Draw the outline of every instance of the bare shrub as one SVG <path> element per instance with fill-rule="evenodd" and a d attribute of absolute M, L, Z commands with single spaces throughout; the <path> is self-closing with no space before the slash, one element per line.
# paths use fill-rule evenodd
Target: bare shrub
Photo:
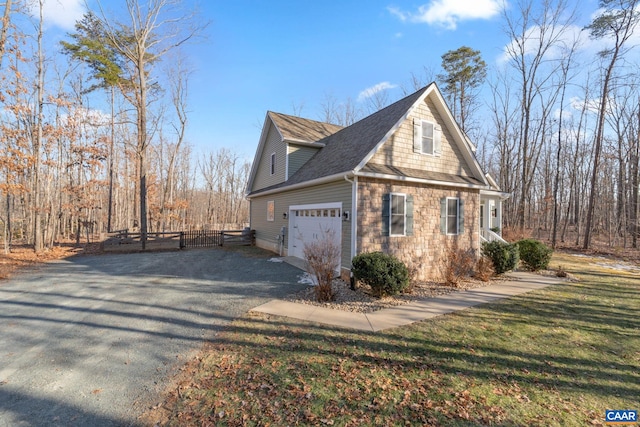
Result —
<path fill-rule="evenodd" d="M 567 272 L 563 267 L 562 265 L 559 265 L 556 271 L 556 277 L 563 278 L 569 277 Z"/>
<path fill-rule="evenodd" d="M 308 271 L 315 277 L 317 284 L 315 288 L 316 298 L 318 302 L 324 302 L 333 301 L 335 296 L 332 287 L 332 280 L 336 271 L 340 265 L 340 248 L 336 240 L 334 230 L 323 230 L 321 227 L 321 238 L 304 245 L 303 252 L 307 265 Z"/>
<path fill-rule="evenodd" d="M 481 256 L 477 263 L 475 275 L 478 279 L 484 282 L 488 282 L 491 278 L 494 275 L 495 271 L 493 267 L 493 262 L 489 258 L 485 256 Z"/>
<path fill-rule="evenodd" d="M 446 243 L 444 254 L 441 260 L 441 265 L 442 279 L 447 286 L 458 287 L 461 281 L 466 277 L 468 277 L 473 273 L 476 262 L 476 255 L 474 249 L 462 249 L 458 247 L 457 240 L 454 240 L 453 243 Z"/>
<path fill-rule="evenodd" d="M 409 275 L 409 281 L 407 286 L 403 292 L 408 294 L 412 293 L 415 287 L 418 276 L 420 269 L 420 262 L 415 260 L 411 257 L 407 257 L 407 258 L 404 262 L 407 268 Z"/>

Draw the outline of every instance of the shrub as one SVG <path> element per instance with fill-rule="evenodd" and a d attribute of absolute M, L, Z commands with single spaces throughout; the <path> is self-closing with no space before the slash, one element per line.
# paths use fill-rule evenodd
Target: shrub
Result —
<path fill-rule="evenodd" d="M 517 242 L 520 258 L 523 264 L 524 268 L 530 271 L 536 271 L 547 268 L 549 264 L 553 251 L 554 250 L 536 239 L 524 239 Z"/>
<path fill-rule="evenodd" d="M 484 282 L 488 282 L 491 278 L 495 272 L 494 270 L 492 261 L 486 256 L 481 256 L 477 263 L 475 276 L 479 279 Z"/>
<path fill-rule="evenodd" d="M 352 261 L 352 271 L 356 279 L 371 287 L 372 291 L 375 296 L 380 297 L 387 295 L 395 295 L 405 290 L 409 284 L 409 272 L 406 266 L 394 256 L 380 252 L 373 252 L 369 253 L 363 253 L 354 257 Z"/>
<path fill-rule="evenodd" d="M 557 269 L 556 272 L 556 277 L 563 278 L 569 277 L 568 276 L 568 274 L 561 264 Z"/>
<path fill-rule="evenodd" d="M 476 257 L 473 249 L 467 249 L 465 250 L 458 247 L 457 242 L 451 244 L 447 244 L 444 255 L 441 261 L 441 269 L 443 281 L 447 286 L 458 287 L 463 278 L 468 277 L 473 273 Z"/>
<path fill-rule="evenodd" d="M 317 284 L 315 288 L 316 301 L 323 302 L 333 301 L 335 297 L 332 286 L 332 281 L 335 271 L 340 267 L 340 248 L 335 238 L 335 233 L 332 231 L 321 230 L 322 234 L 321 238 L 304 245 L 303 252 L 309 272 L 315 277 Z"/>
<path fill-rule="evenodd" d="M 507 271 L 512 270 L 517 267 L 519 259 L 518 245 L 514 244 L 505 243 L 498 241 L 491 242 L 484 242 L 482 246 L 482 255 L 488 257 L 492 262 L 495 273 L 499 275 Z"/>

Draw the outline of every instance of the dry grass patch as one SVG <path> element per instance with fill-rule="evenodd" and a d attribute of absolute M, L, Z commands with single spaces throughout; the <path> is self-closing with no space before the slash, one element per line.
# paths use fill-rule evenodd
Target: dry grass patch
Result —
<path fill-rule="evenodd" d="M 143 418 L 148 425 L 218 425 L 241 426 L 274 425 L 452 425 L 456 426 L 491 425 L 579 426 L 604 424 L 604 411 L 608 408 L 636 408 L 640 392 L 640 340 L 639 336 L 640 284 L 634 274 L 616 274 L 604 267 L 593 267 L 591 260 L 560 254 L 553 258 L 551 267 L 561 264 L 568 272 L 580 276 L 581 282 L 569 282 L 506 300 L 381 333 L 358 332 L 315 325 L 279 317 L 248 315 L 232 323 L 198 359 L 187 365 L 178 386 L 169 390 L 167 400 Z"/>

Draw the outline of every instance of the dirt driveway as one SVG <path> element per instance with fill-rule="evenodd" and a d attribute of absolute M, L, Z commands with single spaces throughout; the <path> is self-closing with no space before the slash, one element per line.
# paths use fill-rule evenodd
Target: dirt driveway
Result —
<path fill-rule="evenodd" d="M 252 307 L 303 288 L 297 281 L 301 271 L 284 263 L 269 262 L 269 256 L 259 251 L 232 251 L 210 249 L 174 252 L 76 257 L 44 265 L 38 269 L 0 283 L 0 426 L 107 426 L 136 425 L 138 415 L 154 402 L 167 380 L 187 358 L 200 348 L 204 339 L 212 338 L 226 324 Z"/>

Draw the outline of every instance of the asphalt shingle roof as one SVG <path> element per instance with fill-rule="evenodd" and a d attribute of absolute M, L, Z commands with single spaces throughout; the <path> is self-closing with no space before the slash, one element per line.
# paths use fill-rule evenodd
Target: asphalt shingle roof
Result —
<path fill-rule="evenodd" d="M 449 182 L 459 184 L 484 185 L 482 182 L 474 177 L 455 175 L 443 173 L 421 169 L 417 169 L 375 164 L 369 163 L 363 167 L 361 171 L 364 172 L 388 175 L 397 176 L 404 176 L 413 178 L 444 182 Z"/>
<path fill-rule="evenodd" d="M 399 121 L 425 92 L 431 86 L 427 86 L 408 96 L 349 126 L 340 129 L 316 141 L 308 141 L 312 136 L 333 130 L 332 125 L 277 113 L 269 113 L 285 137 L 312 142 L 318 142 L 324 145 L 307 163 L 285 182 L 258 190 L 251 194 L 255 194 L 329 176 L 353 171 Z M 476 184 L 480 182 L 473 178 L 461 177 L 424 171 L 395 169 L 395 173 L 391 168 L 366 165 L 365 171 L 397 175 L 403 175 L 434 180 Z"/>
<path fill-rule="evenodd" d="M 284 139 L 290 141 L 318 142 L 320 140 L 344 128 L 338 125 L 327 123 L 317 121 L 270 111 L 269 115 L 280 131 Z"/>
<path fill-rule="evenodd" d="M 398 122 L 427 89 L 426 87 L 347 127 L 317 142 L 324 143 L 325 147 L 320 150 L 284 184 L 289 185 L 299 183 L 354 170 L 360 163 Z"/>

